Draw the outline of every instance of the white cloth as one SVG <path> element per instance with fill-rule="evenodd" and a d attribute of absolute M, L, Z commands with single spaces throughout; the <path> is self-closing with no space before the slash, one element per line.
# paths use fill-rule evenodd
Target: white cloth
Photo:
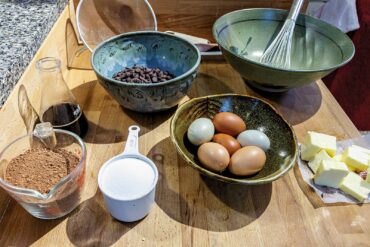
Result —
<path fill-rule="evenodd" d="M 331 0 L 322 3 L 314 2 L 310 2 L 306 11 L 308 15 L 312 16 L 329 23 L 337 27 L 341 30 L 346 33 L 357 29 L 360 27 L 358 19 L 357 11 L 356 6 L 356 0 Z"/>

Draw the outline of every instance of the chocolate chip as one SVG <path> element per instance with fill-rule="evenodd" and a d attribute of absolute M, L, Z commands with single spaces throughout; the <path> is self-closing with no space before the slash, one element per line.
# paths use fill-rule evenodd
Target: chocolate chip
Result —
<path fill-rule="evenodd" d="M 118 72 L 114 75 L 113 74 L 113 79 L 118 80 L 123 82 L 144 83 L 155 83 L 162 82 L 173 79 L 174 77 L 172 74 L 167 71 L 164 71 L 158 68 L 148 68 L 143 66 L 135 65 L 131 68 L 125 67 L 123 70 Z"/>

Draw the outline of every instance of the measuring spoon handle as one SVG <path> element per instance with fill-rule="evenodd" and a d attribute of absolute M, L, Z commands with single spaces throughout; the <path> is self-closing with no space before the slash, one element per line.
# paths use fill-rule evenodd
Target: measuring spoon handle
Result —
<path fill-rule="evenodd" d="M 125 148 L 123 152 L 123 154 L 127 155 L 128 154 L 139 154 L 138 147 L 138 139 L 139 135 L 140 127 L 135 125 L 133 125 L 128 128 L 129 132 L 126 143 Z"/>

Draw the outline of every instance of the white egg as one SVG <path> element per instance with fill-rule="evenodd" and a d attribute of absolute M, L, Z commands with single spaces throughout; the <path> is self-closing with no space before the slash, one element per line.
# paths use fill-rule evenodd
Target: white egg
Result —
<path fill-rule="evenodd" d="M 267 151 L 270 147 L 270 141 L 266 134 L 260 131 L 256 130 L 246 130 L 239 134 L 237 138 L 242 147 L 247 146 L 255 146 L 259 147 L 265 151 Z"/>
<path fill-rule="evenodd" d="M 213 137 L 215 132 L 215 129 L 213 124 L 211 120 L 207 118 L 199 118 L 195 120 L 190 124 L 190 125 L 187 132 L 187 136 L 189 140 L 193 145 L 197 145 L 197 146 L 210 141 Z"/>

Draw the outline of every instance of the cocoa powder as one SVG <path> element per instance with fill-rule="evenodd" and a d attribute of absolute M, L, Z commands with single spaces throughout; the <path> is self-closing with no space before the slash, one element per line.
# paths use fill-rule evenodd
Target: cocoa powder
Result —
<path fill-rule="evenodd" d="M 67 150 L 61 149 L 52 150 L 44 148 L 37 148 L 28 150 L 24 153 L 12 159 L 7 166 L 5 174 L 5 180 L 10 183 L 16 186 L 36 190 L 44 194 L 48 193 L 52 187 L 58 183 L 63 178 L 73 171 L 78 164 L 80 159 L 75 155 Z"/>

